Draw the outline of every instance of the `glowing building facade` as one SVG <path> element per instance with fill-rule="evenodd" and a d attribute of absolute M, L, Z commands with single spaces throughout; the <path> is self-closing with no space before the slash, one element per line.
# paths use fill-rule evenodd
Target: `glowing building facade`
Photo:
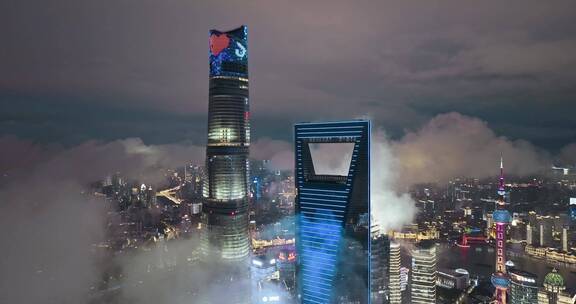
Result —
<path fill-rule="evenodd" d="M 511 280 L 510 291 L 510 304 L 538 304 L 538 293 L 537 276 L 534 274 L 514 269 L 509 271 L 509 275 Z"/>
<path fill-rule="evenodd" d="M 497 203 L 496 208 L 493 214 L 493 217 L 496 224 L 496 247 L 495 270 L 491 279 L 492 283 L 495 287 L 495 302 L 499 304 L 503 304 L 507 303 L 507 291 L 510 284 L 510 280 L 506 270 L 506 229 L 511 220 L 510 213 L 505 208 L 506 201 L 505 200 L 506 193 L 505 188 L 503 170 L 503 163 L 501 158 L 500 167 L 500 172 Z"/>
<path fill-rule="evenodd" d="M 371 243 L 370 220 L 370 180 L 370 121 L 354 121 L 317 123 L 303 123 L 295 125 L 296 186 L 297 190 L 296 204 L 297 292 L 301 303 L 371 303 L 370 247 Z M 337 154 L 336 170 L 327 159 L 331 154 Z"/>
<path fill-rule="evenodd" d="M 437 264 L 437 256 L 436 247 L 434 243 L 429 240 L 420 242 L 416 248 L 412 250 L 412 268 L 411 299 L 411 303 L 422 304 L 436 303 Z"/>
<path fill-rule="evenodd" d="M 401 276 L 401 251 L 399 243 L 390 243 L 390 248 L 389 271 L 389 304 L 402 304 Z"/>
<path fill-rule="evenodd" d="M 206 153 L 206 176 L 204 188 L 204 202 L 202 210 L 202 249 L 205 258 L 214 258 L 231 266 L 226 270 L 227 276 L 223 281 L 236 281 L 249 275 L 249 260 L 250 246 L 248 230 L 248 181 L 249 169 L 248 160 L 250 136 L 249 121 L 248 61 L 247 44 L 247 26 L 243 26 L 225 33 L 211 29 L 209 39 L 209 58 L 210 64 L 209 97 L 208 138 Z M 234 303 L 250 302 L 249 295 L 246 300 L 241 297 Z"/>

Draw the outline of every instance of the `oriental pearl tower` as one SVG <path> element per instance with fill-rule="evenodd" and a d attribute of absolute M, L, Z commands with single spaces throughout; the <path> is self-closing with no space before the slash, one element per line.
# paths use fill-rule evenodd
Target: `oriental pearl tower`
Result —
<path fill-rule="evenodd" d="M 493 214 L 496 227 L 496 249 L 495 272 L 492 274 L 491 281 L 495 288 L 494 302 L 492 303 L 503 304 L 507 303 L 507 291 L 510 284 L 510 280 L 506 270 L 506 231 L 511 219 L 510 213 L 506 210 L 505 189 L 503 167 L 503 161 L 501 157 L 500 164 L 500 172 L 498 192 L 498 198 L 496 202 L 496 209 Z"/>

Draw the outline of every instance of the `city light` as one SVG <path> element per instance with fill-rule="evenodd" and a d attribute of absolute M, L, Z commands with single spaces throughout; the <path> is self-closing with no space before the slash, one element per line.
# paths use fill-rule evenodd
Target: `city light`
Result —
<path fill-rule="evenodd" d="M 39 1 L 34 6 L 22 0 L 0 5 L 2 47 L 0 59 L 0 226 L 4 243 L 0 263 L 0 303 L 10 303 L 381 304 L 481 303 L 504 304 L 576 304 L 576 69 L 576 3 L 526 0 L 519 3 L 418 2 L 323 3 L 222 1 L 145 1 L 138 6 L 116 1 Z M 250 25 L 250 40 L 247 25 L 209 30 L 205 24 L 227 26 L 240 20 Z"/>

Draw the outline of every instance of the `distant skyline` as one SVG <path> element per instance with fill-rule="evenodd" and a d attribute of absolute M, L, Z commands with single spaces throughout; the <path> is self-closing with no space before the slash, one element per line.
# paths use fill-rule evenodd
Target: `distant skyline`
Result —
<path fill-rule="evenodd" d="M 3 47 L 0 53 L 0 136 L 11 135 L 34 141 L 72 145 L 93 139 L 108 140 L 138 137 L 150 145 L 187 141 L 202 145 L 205 141 L 208 97 L 206 37 L 210 28 L 230 29 L 245 23 L 251 28 L 250 64 L 252 116 L 254 138 L 268 137 L 283 140 L 291 140 L 291 124 L 295 122 L 369 116 L 392 137 L 401 138 L 407 130 L 416 130 L 438 114 L 456 112 L 481 119 L 498 135 L 527 140 L 540 147 L 554 152 L 576 140 L 576 6 L 572 1 L 513 1 L 504 5 L 496 1 L 485 1 L 471 5 L 457 1 L 380 1 L 376 2 L 320 1 L 308 3 L 257 1 L 169 1 L 141 0 L 137 2 L 56 0 L 48 2 L 25 0 L 0 2 L 0 35 Z"/>
<path fill-rule="evenodd" d="M 462 268 L 479 283 L 476 288 L 462 290 L 462 296 L 492 296 L 484 287 L 494 268 L 495 250 L 487 246 L 463 252 L 454 242 L 467 246 L 470 232 L 491 236 L 502 212 L 492 210 L 498 165 L 503 157 L 515 224 L 507 238 L 516 245 L 507 247 L 517 269 L 537 274 L 536 284 L 561 275 L 572 295 L 576 274 L 563 266 L 551 274 L 549 264 L 575 257 L 560 252 L 553 231 L 562 226 L 563 247 L 576 246 L 566 215 L 576 190 L 576 4 L 573 0 L 544 1 L 538 0 L 483 1 L 359 0 L 277 1 L 263 0 L 0 0 L 0 227 L 5 245 L 0 262 L 0 303 L 80 303 L 110 302 L 147 304 L 197 302 L 224 303 L 250 295 L 264 303 L 288 298 L 296 292 L 303 264 L 321 270 L 342 257 L 341 277 L 362 280 L 334 280 L 330 286 L 365 299 L 371 291 L 385 291 L 385 267 L 373 267 L 358 256 L 372 250 L 387 258 L 388 241 L 382 237 L 371 243 L 373 227 L 401 245 L 391 247 L 390 284 L 407 297 L 420 285 L 435 290 L 433 275 L 418 284 L 419 264 L 429 275 L 437 267 L 439 280 Z M 353 146 L 344 145 L 342 153 L 324 141 L 331 135 L 310 126 L 300 133 L 294 127 L 327 122 L 344 142 L 363 132 Z M 432 264 L 410 259 L 412 245 L 425 238 L 439 244 Z M 310 170 L 299 165 L 301 138 L 313 136 L 310 153 L 317 176 L 301 176 Z M 228 31 L 245 24 L 250 29 L 226 38 L 209 30 Z M 306 291 L 313 298 L 330 287 L 323 282 Z M 518 245 L 540 226 L 540 243 L 532 233 L 528 247 Z M 314 257 L 303 263 L 302 249 L 313 249 Z M 370 278 L 375 280 L 374 289 L 359 285 Z M 336 242 L 343 242 L 346 252 L 337 253 Z M 438 291 L 438 298 L 459 293 Z M 310 278 L 327 279 L 309 271 Z M 346 120 L 346 127 L 332 122 Z"/>

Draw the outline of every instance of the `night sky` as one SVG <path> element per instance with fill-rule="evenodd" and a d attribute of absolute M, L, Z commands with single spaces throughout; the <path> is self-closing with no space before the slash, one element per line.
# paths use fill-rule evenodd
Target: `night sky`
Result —
<path fill-rule="evenodd" d="M 526 140 L 541 148 L 554 152 L 576 140 L 576 8 L 574 1 L 480 1 L 473 4 L 463 1 L 283 1 L 109 0 L 1 0 L 0 8 L 0 136 L 10 135 L 35 142 L 74 145 L 94 139 L 103 141 L 139 137 L 147 144 L 164 144 L 186 141 L 198 144 L 205 142 L 208 95 L 208 29 L 228 30 L 243 24 L 249 25 L 249 49 L 252 123 L 254 136 L 290 141 L 292 122 L 369 116 L 393 138 L 401 138 L 407 131 L 416 130 L 438 114 L 456 112 L 483 120 L 498 136 Z"/>
<path fill-rule="evenodd" d="M 192 0 L 0 0 L 0 229 L 3 239 L 0 278 L 0 303 L 87 303 L 86 294 L 104 277 L 95 260 L 87 258 L 107 234 L 109 214 L 90 186 L 112 174 L 162 189 L 167 169 L 205 162 L 206 125 L 208 112 L 209 29 L 231 30 L 245 23 L 249 28 L 248 46 L 252 128 L 251 158 L 269 160 L 272 169 L 293 170 L 292 123 L 297 122 L 369 117 L 373 120 L 371 177 L 372 203 L 379 207 L 383 227 L 412 223 L 416 205 L 406 190 L 418 183 L 445 183 L 459 176 L 498 179 L 500 156 L 504 158 L 506 177 L 528 177 L 548 171 L 551 164 L 576 165 L 576 2 L 531 0 L 490 1 L 419 1 L 401 0 L 349 1 L 245 0 L 212 1 Z M 142 286 L 140 269 L 158 261 L 153 252 L 123 259 L 124 283 L 121 303 L 189 303 L 190 281 L 226 298 L 230 295 L 205 282 L 214 273 L 201 270 L 168 279 L 162 275 Z M 189 253 L 194 244 L 183 242 L 178 249 Z"/>

